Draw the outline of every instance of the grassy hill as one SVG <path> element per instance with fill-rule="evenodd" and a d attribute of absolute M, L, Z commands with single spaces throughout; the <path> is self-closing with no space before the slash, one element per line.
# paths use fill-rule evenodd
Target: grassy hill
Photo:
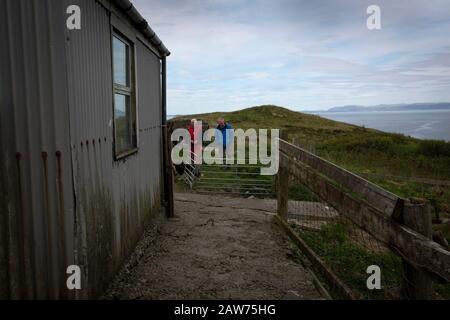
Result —
<path fill-rule="evenodd" d="M 421 140 L 398 134 L 389 133 L 326 119 L 319 116 L 297 112 L 277 106 L 266 105 L 254 107 L 232 112 L 217 112 L 182 116 L 171 120 L 179 126 L 184 126 L 188 124 L 190 119 L 194 117 L 208 123 L 211 127 L 215 127 L 217 118 L 221 116 L 231 123 L 233 127 L 246 129 L 251 128 L 278 128 L 287 132 L 289 141 L 313 151 L 317 154 L 356 173 L 364 175 L 369 179 L 391 191 L 405 197 L 417 196 L 429 199 L 436 209 L 436 213 L 443 217 L 448 216 L 450 212 L 450 187 L 436 186 L 420 182 L 400 181 L 393 176 L 397 176 L 444 180 L 450 180 L 450 144 L 442 141 L 426 140 Z M 391 176 L 393 178 L 374 178 L 379 175 Z"/>
<path fill-rule="evenodd" d="M 278 128 L 287 132 L 289 140 L 295 144 L 313 149 L 316 153 L 349 169 L 362 173 L 378 173 L 403 176 L 450 180 L 450 144 L 442 141 L 426 140 L 421 140 L 398 134 L 387 133 L 380 131 L 326 119 L 319 116 L 301 113 L 277 106 L 258 106 L 232 112 L 216 112 L 178 117 L 174 120 L 188 123 L 191 118 L 195 117 L 214 126 L 218 117 L 222 116 L 236 128 Z"/>

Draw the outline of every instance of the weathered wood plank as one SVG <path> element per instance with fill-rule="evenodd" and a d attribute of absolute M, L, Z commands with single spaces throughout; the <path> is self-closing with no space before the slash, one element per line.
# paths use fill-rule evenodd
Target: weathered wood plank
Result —
<path fill-rule="evenodd" d="M 370 204 L 350 193 L 345 191 L 331 180 L 299 161 L 292 160 L 290 157 L 280 151 L 280 163 L 286 165 L 290 174 L 295 176 L 311 189 L 314 193 L 336 209 L 341 214 L 379 240 L 395 248 L 400 255 L 418 267 L 423 268 L 449 281 L 450 281 L 450 251 L 448 251 L 438 244 L 418 233 L 396 222 L 386 215 L 381 213 Z"/>
<path fill-rule="evenodd" d="M 443 180 L 431 179 L 416 177 L 399 176 L 395 175 L 388 175 L 376 173 L 363 173 L 362 176 L 371 177 L 373 177 L 379 179 L 387 179 L 397 181 L 404 181 L 409 182 L 422 183 L 431 185 L 444 186 L 450 186 L 450 181 L 448 180 Z"/>
<path fill-rule="evenodd" d="M 422 300 L 431 300 L 433 295 L 432 284 L 432 280 L 427 272 L 411 264 L 405 259 L 402 264 L 403 268 L 402 294 L 403 299 Z M 428 203 L 414 203 L 408 200 L 405 204 L 402 222 L 406 226 L 419 233 L 429 239 L 432 239 L 432 220 L 430 208 Z"/>
<path fill-rule="evenodd" d="M 402 211 L 403 199 L 356 175 L 338 166 L 305 150 L 280 139 L 280 151 L 293 158 L 302 162 L 346 188 L 353 192 L 357 193 L 375 208 L 389 216 L 393 214 L 398 215 Z"/>

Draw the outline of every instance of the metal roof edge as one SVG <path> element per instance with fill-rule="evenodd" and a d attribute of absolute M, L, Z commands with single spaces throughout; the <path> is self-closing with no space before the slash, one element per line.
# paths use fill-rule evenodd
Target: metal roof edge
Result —
<path fill-rule="evenodd" d="M 141 15 L 129 0 L 113 0 L 117 5 L 132 21 L 137 29 L 141 31 L 144 35 L 157 50 L 161 56 L 170 56 L 170 51 L 168 50 L 160 39 L 148 24 L 148 23 Z"/>

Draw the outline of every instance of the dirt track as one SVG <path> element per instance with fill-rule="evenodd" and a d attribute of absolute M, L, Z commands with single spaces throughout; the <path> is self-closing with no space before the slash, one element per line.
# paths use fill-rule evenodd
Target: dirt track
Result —
<path fill-rule="evenodd" d="M 115 299 L 295 299 L 318 299 L 322 298 L 314 286 L 312 275 L 301 264 L 290 243 L 272 221 L 273 202 L 254 199 L 244 199 L 188 194 L 176 194 L 175 210 L 176 218 L 162 222 L 156 230 L 147 232 L 130 261 L 112 283 L 104 298 Z"/>

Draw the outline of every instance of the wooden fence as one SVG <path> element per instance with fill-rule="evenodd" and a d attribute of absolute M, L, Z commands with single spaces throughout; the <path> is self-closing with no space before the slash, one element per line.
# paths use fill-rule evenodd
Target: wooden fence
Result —
<path fill-rule="evenodd" d="M 402 258 L 403 264 L 403 276 L 404 280 L 402 284 L 402 298 L 411 299 L 430 299 L 432 295 L 432 281 L 450 282 L 450 252 L 437 243 L 431 240 L 432 236 L 431 216 L 428 202 L 418 199 L 404 199 L 342 168 L 284 140 L 280 139 L 280 166 L 277 178 L 278 219 L 290 234 L 292 231 L 287 223 L 288 205 L 289 178 L 293 176 L 304 184 L 316 195 L 335 209 L 342 215 L 379 241 L 386 245 Z M 318 267 L 327 278 L 339 282 L 326 266 Z M 353 298 L 352 294 L 343 285 L 341 289 L 346 297 Z M 314 260 L 314 253 L 307 250 L 307 255 Z M 296 238 L 297 242 L 301 242 L 300 247 L 304 244 L 301 239 Z"/>

